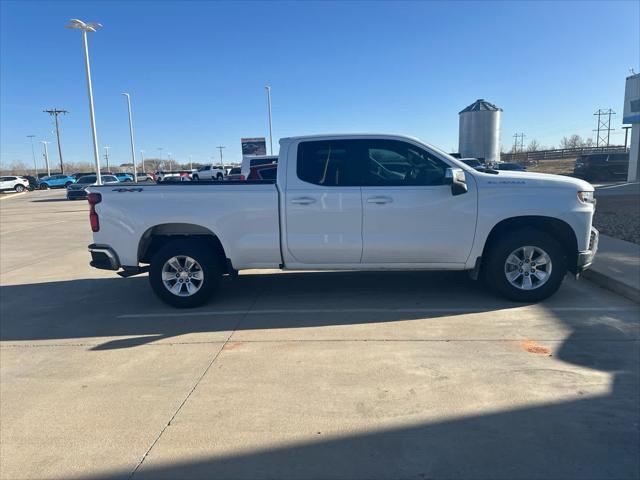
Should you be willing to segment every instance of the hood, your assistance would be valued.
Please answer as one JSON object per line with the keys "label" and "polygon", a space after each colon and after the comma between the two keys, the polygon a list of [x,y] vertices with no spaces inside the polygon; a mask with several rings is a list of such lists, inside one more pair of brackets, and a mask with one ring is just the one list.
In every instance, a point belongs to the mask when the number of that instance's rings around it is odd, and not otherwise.
{"label": "hood", "polygon": [[90,184],[79,184],[75,183],[68,186],[67,189],[72,190],[79,190],[84,189],[90,186]]}
{"label": "hood", "polygon": [[499,171],[498,175],[479,172],[475,171],[474,175],[478,182],[489,187],[493,186],[497,187],[502,186],[516,186],[542,188],[570,188],[576,191],[593,191],[594,187],[589,183],[580,179],[566,176],[551,174],[529,172],[509,171]]}

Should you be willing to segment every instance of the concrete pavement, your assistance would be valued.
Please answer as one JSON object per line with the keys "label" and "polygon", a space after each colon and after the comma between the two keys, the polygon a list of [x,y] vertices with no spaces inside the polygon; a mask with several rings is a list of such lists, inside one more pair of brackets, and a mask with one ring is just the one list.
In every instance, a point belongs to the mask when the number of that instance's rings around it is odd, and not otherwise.
{"label": "concrete pavement", "polygon": [[86,203],[62,200],[63,192],[33,192],[0,204],[0,478],[562,478],[637,478],[640,473],[638,433],[640,306],[586,281],[567,280],[556,296],[538,305],[514,304],[493,296],[463,274],[418,272],[356,273],[315,273],[244,272],[236,279],[226,277],[215,302],[189,312],[172,310],[155,299],[144,276],[125,279],[89,268],[86,246],[90,241]]}

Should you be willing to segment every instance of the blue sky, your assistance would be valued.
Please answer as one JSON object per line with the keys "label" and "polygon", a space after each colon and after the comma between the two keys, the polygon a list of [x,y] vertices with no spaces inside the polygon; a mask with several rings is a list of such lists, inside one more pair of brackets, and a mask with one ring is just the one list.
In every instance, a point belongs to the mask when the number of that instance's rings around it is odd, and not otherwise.
{"label": "blue sky", "polygon": [[[481,97],[503,107],[502,141],[508,148],[516,131],[547,145],[557,145],[562,136],[574,133],[589,137],[596,123],[592,113],[602,107],[616,110],[614,141],[623,141],[620,128],[625,79],[631,67],[640,72],[640,2],[303,2],[71,2],[1,1],[0,22],[0,160],[4,165],[16,160],[32,163],[28,134],[54,142],[51,119],[41,111],[54,106],[71,112],[61,119],[62,150],[66,161],[93,161],[80,32],[63,28],[70,18],[101,22],[105,27],[89,37],[100,153],[107,144],[114,164],[130,161],[127,115],[123,90],[132,94],[137,150],[144,149],[146,157],[157,157],[159,147],[180,161],[205,161],[218,152],[215,146],[226,145],[225,160],[240,159],[240,136],[268,136],[264,84],[272,85],[275,148],[280,137],[312,133],[374,131],[412,134],[448,150],[457,149],[459,110]],[[49,154],[57,161],[53,142]],[[35,152],[41,162],[41,144]]]}

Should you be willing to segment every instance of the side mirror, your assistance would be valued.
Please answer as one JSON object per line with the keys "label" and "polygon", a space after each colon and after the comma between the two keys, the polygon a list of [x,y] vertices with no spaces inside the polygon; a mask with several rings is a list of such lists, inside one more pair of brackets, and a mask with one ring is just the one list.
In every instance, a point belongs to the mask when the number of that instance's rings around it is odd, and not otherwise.
{"label": "side mirror", "polygon": [[468,189],[466,182],[465,171],[459,168],[447,168],[445,175],[446,182],[451,185],[451,189],[453,196],[458,195],[466,193]]}

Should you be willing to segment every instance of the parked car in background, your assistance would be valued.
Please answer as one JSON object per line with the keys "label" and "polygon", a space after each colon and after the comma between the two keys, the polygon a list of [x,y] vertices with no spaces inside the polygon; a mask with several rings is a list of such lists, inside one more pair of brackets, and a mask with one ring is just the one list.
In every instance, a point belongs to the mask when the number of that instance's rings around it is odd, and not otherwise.
{"label": "parked car in background", "polygon": [[163,183],[174,183],[187,182],[191,182],[192,178],[186,175],[173,175],[171,176],[166,176],[162,182]]}
{"label": "parked car in background", "polygon": [[147,173],[141,172],[142,173],[138,173],[137,176],[138,182],[150,182],[154,181],[153,177],[152,175]]}
{"label": "parked car in background", "polygon": [[39,187],[40,189],[57,188],[64,188],[76,182],[76,179],[70,175],[60,174],[58,175],[54,175],[48,176],[41,178]]}
{"label": "parked car in background", "polygon": [[228,174],[225,178],[225,180],[230,181],[240,181],[245,180],[241,173],[241,167],[234,167],[230,169]]}
{"label": "parked car in background", "polygon": [[[91,174],[79,178],[76,183],[67,186],[67,200],[86,199],[87,197],[87,193],[85,189],[89,186],[96,184],[97,178],[95,174]],[[120,183],[117,177],[110,175],[101,175],[102,184],[111,184]]]}
{"label": "parked car in background", "polygon": [[91,171],[93,172],[81,172],[73,173],[71,176],[75,178],[77,180],[82,177],[85,176],[91,175],[95,175],[95,172]]}
{"label": "parked car in background", "polygon": [[114,176],[121,182],[133,182],[134,178],[132,174],[124,173],[115,173]]}
{"label": "parked car in background", "polygon": [[39,180],[35,177],[30,175],[26,175],[21,177],[22,178],[26,179],[29,183],[28,187],[27,187],[29,191],[32,191],[38,189],[39,185]]}
{"label": "parked car in background", "polygon": [[521,165],[517,163],[501,162],[493,164],[492,168],[496,170],[513,171],[526,171],[526,168]]}
{"label": "parked car in background", "polygon": [[574,168],[574,175],[581,178],[591,181],[596,180],[607,180],[626,179],[628,173],[629,159],[629,153],[612,153],[610,154],[583,154],[577,158]]}
{"label": "parked car in background", "polygon": [[484,168],[484,164],[479,160],[476,158],[461,158],[460,161],[471,167],[476,169],[480,168]]}
{"label": "parked car in background", "polygon": [[17,176],[2,176],[0,179],[0,191],[14,190],[19,193],[20,193],[28,189],[29,185],[29,181],[23,177]]}
{"label": "parked car in background", "polygon": [[155,172],[154,176],[156,182],[160,183],[171,177],[189,177],[191,180],[191,171],[185,170],[180,170],[166,171],[162,170],[164,171],[159,171]]}
{"label": "parked car in background", "polygon": [[249,175],[246,181],[267,180],[275,180],[277,176],[277,164],[268,164],[266,165],[259,165],[251,167]]}
{"label": "parked car in background", "polygon": [[210,165],[206,165],[199,168],[192,175],[192,179],[195,181],[210,181],[212,180],[221,181],[224,179],[225,173],[224,169]]}
{"label": "parked car in background", "polygon": [[241,174],[246,180],[249,176],[251,167],[262,165],[273,164],[278,162],[278,156],[270,155],[261,155],[259,156],[244,156],[242,160],[241,170]]}

